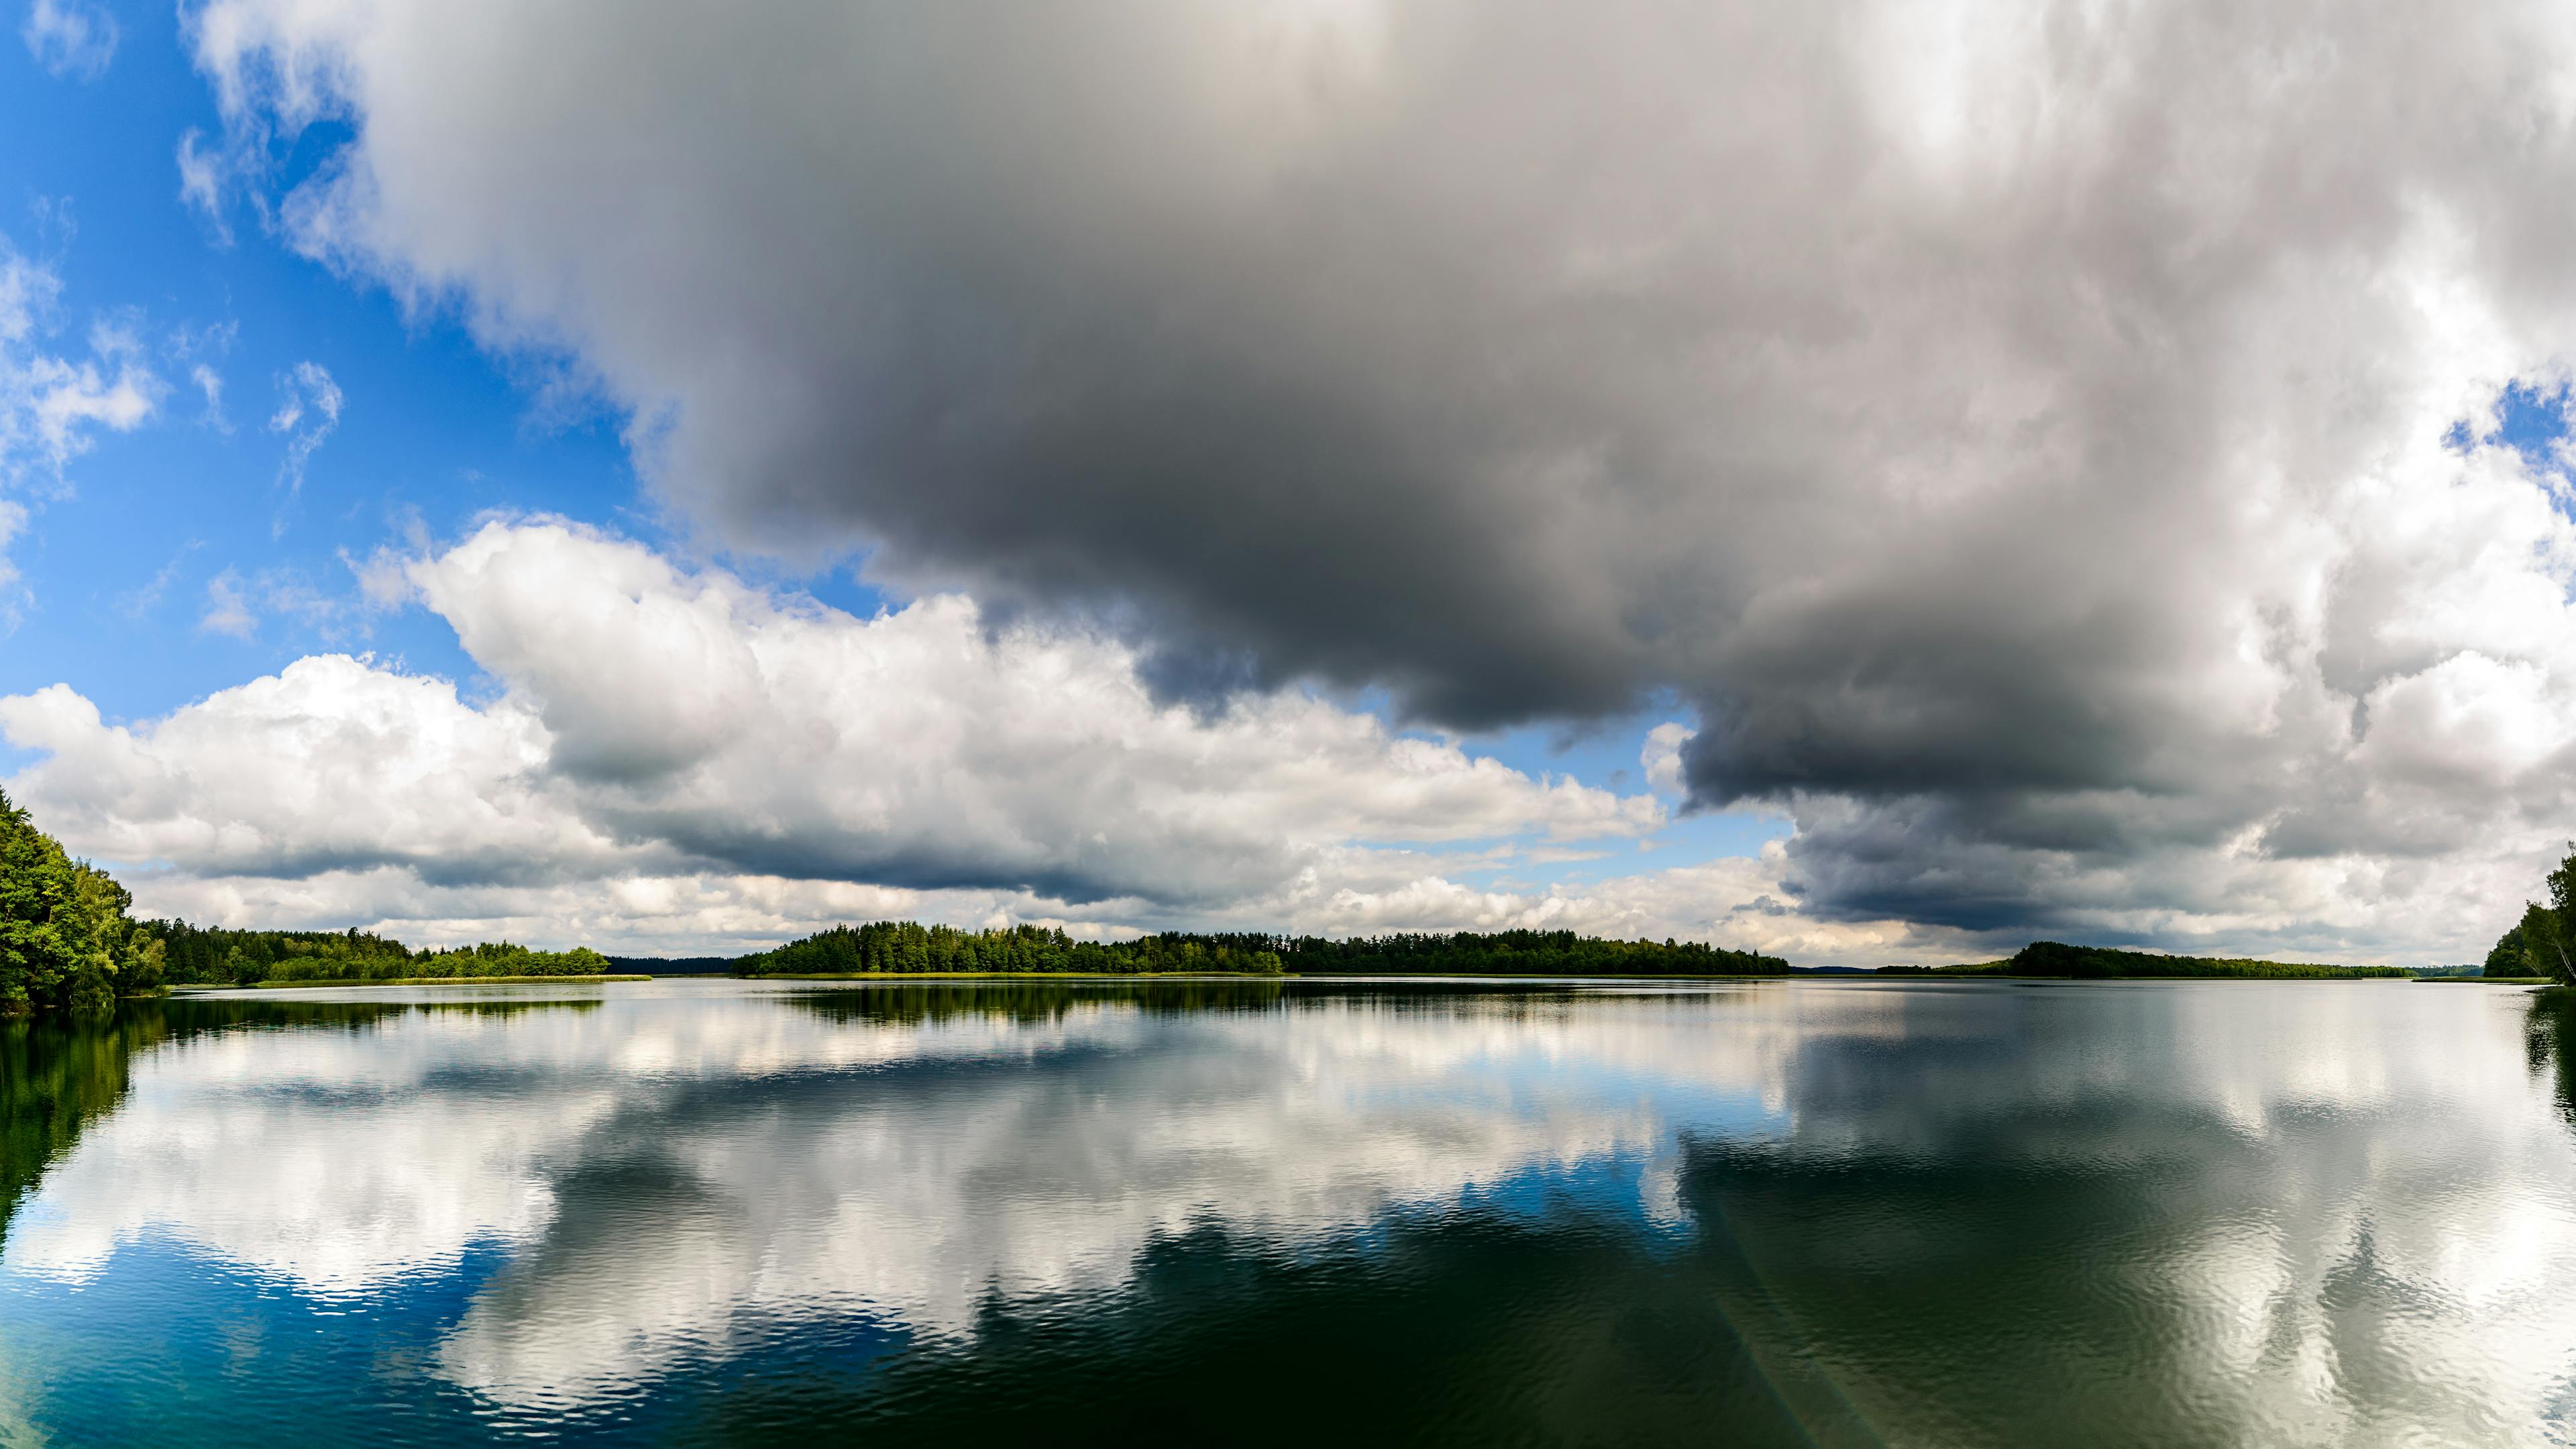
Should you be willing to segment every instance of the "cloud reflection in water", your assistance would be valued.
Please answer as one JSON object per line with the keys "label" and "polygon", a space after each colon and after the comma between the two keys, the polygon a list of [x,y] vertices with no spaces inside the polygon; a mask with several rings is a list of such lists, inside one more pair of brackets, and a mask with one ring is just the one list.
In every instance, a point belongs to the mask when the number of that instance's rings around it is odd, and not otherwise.
{"label": "cloud reflection in water", "polygon": [[2481,989],[2393,986],[2002,987],[1818,986],[1487,994],[1249,987],[1182,1009],[1157,989],[900,988],[790,995],[671,983],[507,1014],[412,1010],[364,1030],[211,1033],[168,1045],[141,1065],[127,1103],[54,1166],[9,1232],[6,1270],[75,1283],[112,1271],[118,1245],[158,1232],[319,1299],[379,1296],[491,1247],[507,1258],[437,1343],[430,1370],[506,1408],[569,1412],[680,1366],[724,1362],[782,1326],[853,1320],[966,1354],[994,1311],[1073,1321],[1114,1317],[1157,1246],[1207,1232],[1268,1255],[1358,1251],[1391,1224],[1592,1213],[1681,1255],[1659,1270],[1740,1336],[1802,1420],[1870,1426],[1891,1439],[2008,1440],[2047,1397],[2285,1443],[2529,1436],[2565,1394],[2576,1343],[2576,1154],[2548,1087],[2526,1069],[2520,999]]}

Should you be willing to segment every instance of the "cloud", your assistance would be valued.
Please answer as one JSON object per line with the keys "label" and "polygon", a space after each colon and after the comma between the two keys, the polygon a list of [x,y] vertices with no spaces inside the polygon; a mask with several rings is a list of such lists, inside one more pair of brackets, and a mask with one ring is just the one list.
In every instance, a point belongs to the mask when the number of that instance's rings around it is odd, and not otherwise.
{"label": "cloud", "polygon": [[199,363],[190,367],[190,380],[197,387],[204,399],[205,405],[202,419],[206,425],[220,432],[230,433],[231,427],[221,407],[222,377],[207,364]]}
{"label": "cloud", "polygon": [[130,328],[108,320],[96,324],[87,339],[91,356],[79,363],[41,348],[61,284],[52,271],[26,258],[0,239],[0,483],[23,481],[31,471],[49,474],[58,485],[69,462],[88,450],[97,430],[131,431],[151,416],[165,387],[142,357],[142,348]]}
{"label": "cloud", "polygon": [[[1215,714],[1154,699],[1131,646],[1099,631],[987,619],[965,598],[939,595],[869,620],[751,586],[564,523],[492,523],[444,553],[378,561],[370,589],[389,600],[385,571],[448,623],[500,692],[476,704],[447,683],[345,655],[314,656],[151,721],[114,726],[65,685],[0,700],[0,737],[49,756],[8,781],[8,790],[84,853],[146,868],[145,897],[235,916],[213,892],[267,900],[292,913],[415,911],[449,921],[563,912],[536,933],[676,934],[672,918],[759,939],[927,893],[1021,919],[1082,911],[1113,924],[1272,910],[1279,919],[1394,917],[1366,902],[1437,872],[1444,852],[1489,841],[1633,838],[1666,823],[1658,801],[1525,774],[1298,690],[1243,696]],[[278,598],[274,580],[226,570],[209,583],[202,630],[249,638]],[[604,881],[631,892],[623,916],[565,899]]]}
{"label": "cloud", "polygon": [[114,19],[103,8],[76,0],[33,0],[20,34],[31,56],[52,75],[87,81],[103,76],[113,57],[120,34]]}
{"label": "cloud", "polygon": [[8,551],[27,523],[27,512],[23,506],[0,498],[0,623],[13,631],[21,617],[20,611],[25,596],[20,571],[8,555]]}
{"label": "cloud", "polygon": [[234,238],[224,212],[223,195],[226,179],[234,160],[220,148],[206,147],[202,131],[192,128],[183,133],[175,157],[180,177],[180,200],[204,218],[218,246],[230,246]]}
{"label": "cloud", "polygon": [[310,360],[301,362],[278,381],[282,402],[267,423],[268,430],[287,436],[286,454],[278,478],[291,495],[300,493],[310,458],[335,429],[343,407],[343,394],[327,370]]}
{"label": "cloud", "polygon": [[200,633],[219,633],[246,641],[256,638],[262,618],[286,618],[301,625],[308,637],[335,644],[354,634],[364,635],[372,605],[362,590],[356,598],[318,588],[301,570],[285,567],[262,569],[246,577],[236,568],[227,568],[207,582],[206,605],[197,625]]}
{"label": "cloud", "polygon": [[143,584],[118,597],[117,606],[127,617],[140,620],[158,608],[169,588],[177,579],[188,556],[203,545],[201,540],[192,540],[183,546]]}
{"label": "cloud", "polygon": [[1656,726],[1648,733],[1640,754],[1640,765],[1649,784],[1659,790],[1680,794],[1688,791],[1683,766],[1682,749],[1696,733],[1686,725],[1676,722],[1666,722]]}
{"label": "cloud", "polygon": [[[453,306],[495,350],[556,358],[627,414],[636,458],[661,494],[720,541],[806,560],[859,548],[886,587],[1113,622],[1161,690],[1210,696],[1307,677],[1388,688],[1404,708],[1456,725],[1616,714],[1669,689],[1700,721],[1680,759],[1695,801],[1787,810],[1798,899],[1825,916],[2058,929],[2094,910],[2179,940],[2217,919],[2285,929],[2322,902],[2320,878],[2488,901],[2564,832],[2570,755],[2549,721],[2576,719],[2567,484],[2510,447],[2473,443],[2509,381],[2560,376],[2576,321],[2576,119],[2565,88],[2576,32],[2557,6],[2398,4],[2294,15],[2213,5],[2057,11],[1510,3],[838,7],[736,25],[675,8],[642,25],[624,8],[217,1],[190,12],[195,54],[238,129],[345,120],[354,139],[279,208],[294,243],[421,306]],[[2422,748],[2480,751],[2455,790],[2429,785]]]}
{"label": "cloud", "polygon": [[58,496],[68,488],[65,469],[89,449],[100,431],[132,431],[150,418],[167,388],[145,360],[133,328],[122,318],[104,318],[94,324],[87,339],[89,358],[76,361],[47,347],[61,284],[53,271],[18,252],[5,238],[0,238],[0,627],[15,629],[29,596],[5,550],[30,522],[28,504],[8,495]]}
{"label": "cloud", "polygon": [[201,633],[221,634],[245,641],[255,638],[258,619],[238,570],[227,568],[207,582],[206,605],[196,626]]}

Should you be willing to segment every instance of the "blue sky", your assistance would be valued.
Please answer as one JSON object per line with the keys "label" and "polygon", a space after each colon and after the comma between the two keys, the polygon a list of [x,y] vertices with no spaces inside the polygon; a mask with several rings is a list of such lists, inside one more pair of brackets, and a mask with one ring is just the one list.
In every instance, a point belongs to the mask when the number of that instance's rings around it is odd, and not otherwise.
{"label": "blue sky", "polygon": [[[1713,939],[1818,963],[1957,959],[2043,937],[2325,959],[2454,961],[2479,956],[2576,831],[2576,501],[2562,464],[2576,281],[2556,201],[2576,185],[2576,126],[2531,130],[2570,54],[2499,77],[2487,56],[2556,53],[2516,18],[2338,14],[2326,42],[2213,42],[2181,11],[2037,50],[2007,24],[1652,4],[1430,13],[1378,0],[726,11],[496,0],[15,0],[0,75],[0,288],[34,286],[32,333],[0,289],[0,519],[14,520],[0,649],[0,782],[74,849],[119,868],[151,908],[215,919],[697,951],[874,914],[1050,921],[1101,933],[1200,923],[1344,932],[1526,924]],[[1140,661],[1168,647],[1300,682],[1183,719],[1151,706]],[[54,403],[90,409],[58,474],[40,431]],[[2370,99],[2437,82],[2459,107],[2410,119]],[[2137,84],[2102,87],[2080,56],[2131,58]],[[1682,774],[1733,811],[1680,814]]]}
{"label": "blue sky", "polygon": [[[453,296],[406,303],[383,284],[296,253],[270,212],[352,138],[346,122],[325,119],[264,148],[265,175],[212,212],[183,198],[178,153],[183,137],[210,148],[227,126],[169,11],[131,6],[114,12],[117,42],[103,70],[47,68],[32,46],[0,46],[0,237],[60,286],[39,320],[38,350],[78,362],[100,325],[131,332],[161,387],[153,416],[132,431],[94,429],[59,476],[37,464],[19,482],[32,518],[9,554],[19,573],[18,622],[0,649],[0,696],[66,683],[113,723],[146,722],[320,652],[364,654],[393,669],[455,678],[472,697],[499,693],[436,613],[369,602],[358,572],[378,551],[454,541],[488,515],[559,515],[695,559],[692,534],[639,481],[613,405],[549,389],[549,358],[497,356],[470,337]],[[1541,860],[1482,861],[1483,845],[1433,846],[1457,881],[1482,889],[1537,891],[1753,853],[1790,830],[1776,814],[1686,813],[1650,837],[1569,845]],[[1626,795],[1646,792],[1638,751],[1646,730],[1691,712],[1669,693],[1630,715],[1452,736],[1410,726],[1415,736],[1451,738],[1533,776],[1570,777]],[[755,555],[701,560],[864,616],[900,602],[869,586],[854,563],[810,573]],[[1405,728],[1379,690],[1335,691],[1335,697]],[[24,766],[43,754],[0,742],[0,766]],[[323,416],[320,386],[337,393],[337,418]]]}
{"label": "blue sky", "polygon": [[[176,20],[160,6],[124,11],[113,61],[96,79],[50,75],[24,46],[0,47],[0,234],[58,276],[62,292],[49,318],[52,350],[77,356],[85,333],[101,320],[131,325],[170,388],[152,422],[129,434],[104,433],[67,471],[64,493],[45,501],[14,556],[32,598],[0,661],[0,693],[69,681],[114,716],[150,717],[319,649],[371,649],[418,669],[455,673],[471,668],[442,622],[414,611],[364,615],[345,556],[362,557],[416,525],[444,537],[489,508],[553,511],[649,533],[612,417],[534,417],[529,398],[444,315],[409,316],[383,288],[354,284],[279,245],[248,206],[228,210],[232,244],[181,199],[176,154],[180,136],[222,130],[210,93],[182,54]],[[337,425],[311,454],[300,490],[283,484],[290,438],[270,428],[296,367],[324,368],[347,400]],[[264,613],[251,639],[200,629],[210,582],[225,573],[309,596],[315,613]],[[334,128],[318,128],[278,160],[286,187],[329,151]],[[201,365],[221,378],[220,420],[210,417],[188,374]]]}

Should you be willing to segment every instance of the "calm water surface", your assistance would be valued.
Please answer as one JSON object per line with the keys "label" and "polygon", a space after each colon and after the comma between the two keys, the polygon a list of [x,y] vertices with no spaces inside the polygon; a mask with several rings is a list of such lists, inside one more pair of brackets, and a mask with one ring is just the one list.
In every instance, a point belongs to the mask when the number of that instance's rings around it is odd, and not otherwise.
{"label": "calm water surface", "polygon": [[1531,985],[1272,984],[808,986],[675,981],[639,986],[348,991],[134,1004],[107,1030],[0,1025],[0,1444],[972,1441],[988,1439],[1923,1445],[2566,1443],[2576,1420],[2576,1140],[2557,1063],[2576,1030],[2518,990],[2412,983]]}

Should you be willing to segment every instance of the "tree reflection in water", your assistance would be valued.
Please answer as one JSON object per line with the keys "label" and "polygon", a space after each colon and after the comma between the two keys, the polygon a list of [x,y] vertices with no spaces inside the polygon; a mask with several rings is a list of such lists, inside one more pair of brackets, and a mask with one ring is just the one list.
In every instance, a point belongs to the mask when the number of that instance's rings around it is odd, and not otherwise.
{"label": "tree reflection in water", "polygon": [[2526,1025],[2526,1044],[2530,1069],[2535,1075],[2551,1072],[2558,1111],[2571,1127],[2576,1129],[2576,989],[2557,987],[2535,991]]}
{"label": "tree reflection in water", "polygon": [[154,1051],[217,1030],[372,1029],[408,1012],[459,1012],[477,1015],[511,1015],[536,1010],[595,1010],[599,1001],[550,1002],[478,1001],[419,1003],[166,998],[122,1001],[111,1015],[84,1017],[0,1016],[0,1247],[5,1247],[19,1206],[51,1165],[70,1151],[85,1130],[114,1113],[131,1086],[136,1067]]}

